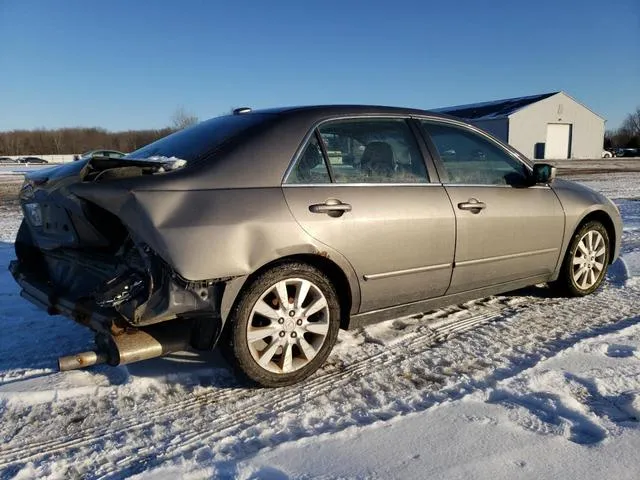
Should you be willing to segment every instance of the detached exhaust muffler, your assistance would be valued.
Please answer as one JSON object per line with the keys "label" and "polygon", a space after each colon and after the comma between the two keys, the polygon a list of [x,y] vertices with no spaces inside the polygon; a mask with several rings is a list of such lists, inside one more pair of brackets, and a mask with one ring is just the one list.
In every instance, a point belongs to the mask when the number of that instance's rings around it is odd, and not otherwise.
{"label": "detached exhaust muffler", "polygon": [[187,349],[190,343],[191,329],[189,323],[182,321],[174,325],[170,323],[139,329],[124,332],[118,335],[97,336],[98,351],[91,351],[58,358],[59,371],[65,371],[82,368],[107,362],[111,366],[123,365],[166,355],[170,353]]}

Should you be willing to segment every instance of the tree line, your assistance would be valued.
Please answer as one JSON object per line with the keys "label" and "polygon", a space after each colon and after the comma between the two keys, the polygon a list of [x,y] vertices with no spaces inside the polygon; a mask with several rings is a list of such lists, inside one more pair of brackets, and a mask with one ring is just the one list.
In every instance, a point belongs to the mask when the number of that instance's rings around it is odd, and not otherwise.
{"label": "tree line", "polygon": [[0,132],[0,156],[36,155],[57,154],[80,154],[87,151],[98,149],[116,150],[124,152],[130,152],[178,130],[185,128],[198,122],[198,118],[189,114],[180,108],[171,116],[171,125],[161,129],[132,130],[112,132],[102,128],[84,128],[80,127],[72,128],[20,130]]}
{"label": "tree line", "polygon": [[173,128],[168,127],[160,130],[132,130],[117,132],[112,132],[99,128],[76,128],[21,130],[16,130],[4,132],[0,132],[0,156],[60,154],[79,154],[90,150],[99,149],[117,150],[124,152],[130,152],[173,132]]}
{"label": "tree line", "polygon": [[636,108],[635,112],[628,114],[620,127],[615,130],[610,130],[605,133],[605,148],[640,148],[640,106]]}

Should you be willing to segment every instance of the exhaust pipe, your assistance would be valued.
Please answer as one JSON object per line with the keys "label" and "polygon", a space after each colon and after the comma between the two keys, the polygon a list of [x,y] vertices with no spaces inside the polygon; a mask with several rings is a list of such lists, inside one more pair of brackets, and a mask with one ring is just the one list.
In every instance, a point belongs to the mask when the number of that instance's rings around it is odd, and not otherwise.
{"label": "exhaust pipe", "polygon": [[187,349],[190,343],[191,331],[190,325],[185,322],[181,322],[175,325],[166,324],[140,329],[130,330],[118,335],[111,335],[98,337],[97,342],[99,346],[99,351],[91,351],[58,358],[59,371],[65,371],[82,368],[107,362],[111,366],[123,365],[162,356]]}
{"label": "exhaust pipe", "polygon": [[89,351],[76,354],[76,355],[60,357],[58,360],[59,371],[67,371],[91,366],[104,363],[107,361],[107,355],[102,352]]}

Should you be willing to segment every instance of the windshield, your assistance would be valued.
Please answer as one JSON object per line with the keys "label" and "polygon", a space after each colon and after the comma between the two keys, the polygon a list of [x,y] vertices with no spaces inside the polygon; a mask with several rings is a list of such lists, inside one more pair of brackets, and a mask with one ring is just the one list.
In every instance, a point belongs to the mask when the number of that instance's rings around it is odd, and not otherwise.
{"label": "windshield", "polygon": [[191,161],[199,159],[228,139],[235,136],[252,127],[262,123],[270,116],[267,114],[249,114],[245,115],[232,115],[213,118],[172,134],[128,154],[123,158],[134,159],[146,159],[152,157],[177,158]]}

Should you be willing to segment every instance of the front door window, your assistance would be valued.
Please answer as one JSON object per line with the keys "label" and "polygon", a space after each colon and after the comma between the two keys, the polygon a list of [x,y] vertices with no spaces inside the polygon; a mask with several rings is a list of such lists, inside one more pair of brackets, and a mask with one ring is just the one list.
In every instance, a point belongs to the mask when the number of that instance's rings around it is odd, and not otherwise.
{"label": "front door window", "polygon": [[480,185],[526,185],[529,178],[528,168],[521,162],[496,144],[485,137],[467,129],[448,124],[422,121],[421,125],[431,138],[437,149],[444,169],[447,176],[446,183],[453,184]]}

